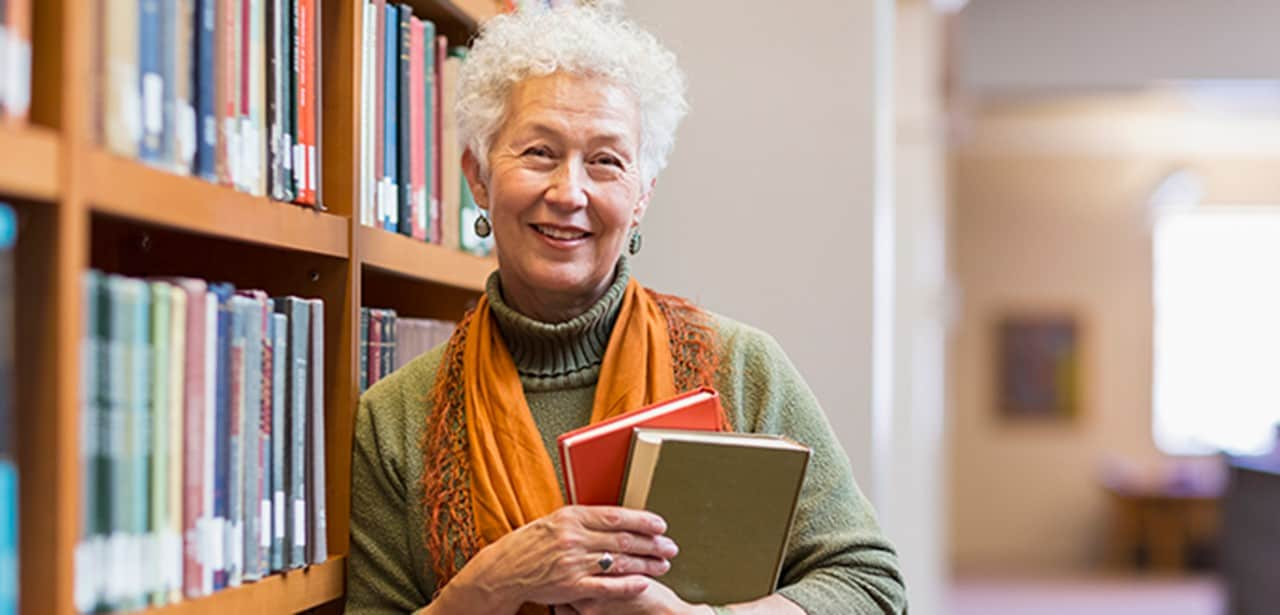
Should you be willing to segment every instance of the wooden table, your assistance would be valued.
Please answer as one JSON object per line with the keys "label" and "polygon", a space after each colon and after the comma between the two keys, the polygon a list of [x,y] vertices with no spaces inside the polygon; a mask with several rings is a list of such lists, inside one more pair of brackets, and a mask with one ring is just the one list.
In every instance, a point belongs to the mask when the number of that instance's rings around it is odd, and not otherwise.
{"label": "wooden table", "polygon": [[1146,552],[1146,567],[1163,572],[1189,571],[1191,549],[1195,546],[1216,544],[1220,510],[1220,494],[1204,492],[1179,492],[1171,490],[1108,488],[1112,508],[1108,547],[1108,558],[1112,566],[1126,569],[1138,567],[1140,552]]}

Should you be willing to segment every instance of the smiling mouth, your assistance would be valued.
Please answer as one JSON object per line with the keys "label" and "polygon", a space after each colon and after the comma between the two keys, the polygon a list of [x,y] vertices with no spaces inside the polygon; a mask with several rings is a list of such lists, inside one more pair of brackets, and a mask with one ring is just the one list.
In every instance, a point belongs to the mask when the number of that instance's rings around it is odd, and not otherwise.
{"label": "smiling mouth", "polygon": [[530,227],[540,234],[549,238],[558,240],[567,241],[581,239],[589,237],[591,233],[583,231],[564,229],[541,225],[533,224]]}

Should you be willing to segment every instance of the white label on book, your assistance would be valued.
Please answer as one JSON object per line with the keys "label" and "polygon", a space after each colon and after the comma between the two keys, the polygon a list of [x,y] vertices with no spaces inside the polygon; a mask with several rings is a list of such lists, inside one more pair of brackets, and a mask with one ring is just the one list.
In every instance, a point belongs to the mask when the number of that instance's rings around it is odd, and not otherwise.
{"label": "white label on book", "polygon": [[[8,58],[11,53],[8,30],[1,22],[0,24],[0,75],[4,75],[4,71],[9,65],[10,61]],[[12,95],[8,90],[13,86],[8,82],[4,81],[0,81],[0,106],[7,106]]]}
{"label": "white label on book", "polygon": [[271,543],[272,530],[271,523],[271,502],[268,498],[260,501],[259,546],[262,548],[269,548]]}
{"label": "white label on book", "polygon": [[229,563],[228,568],[232,573],[232,581],[236,582],[243,568],[244,560],[243,540],[244,526],[238,522],[231,523],[231,530],[227,533],[229,542],[227,551],[229,555]]}
{"label": "white label on book", "polygon": [[238,131],[238,119],[229,117],[224,119],[224,135],[226,143],[225,147],[226,151],[226,165],[231,183],[236,186],[240,185],[239,153],[240,143]]}
{"label": "white label on book", "polygon": [[226,565],[224,549],[226,540],[225,520],[220,518],[211,518],[205,540],[206,565],[216,571],[226,570]]}
{"label": "white label on book", "polygon": [[316,148],[313,146],[307,146],[308,162],[307,184],[309,189],[313,192],[317,190],[317,183],[318,171],[316,161]]}
{"label": "white label on book", "polygon": [[286,171],[292,171],[292,135],[288,134],[283,134],[281,152],[283,167]]}
{"label": "white label on book", "polygon": [[196,115],[194,107],[189,104],[181,103],[178,107],[177,132],[177,143],[179,159],[184,165],[193,160],[196,149]]}
{"label": "white label on book", "polygon": [[273,500],[273,538],[281,540],[285,539],[285,499],[283,491],[275,491]]}
{"label": "white label on book", "polygon": [[29,109],[31,100],[31,77],[32,55],[31,46],[28,41],[19,40],[16,53],[18,57],[17,64],[9,74],[17,75],[15,84],[11,84],[12,89],[9,94],[9,105],[13,113],[22,116],[26,115]]}
{"label": "white label on book", "polygon": [[83,613],[91,611],[100,598],[100,589],[98,585],[101,578],[101,550],[100,537],[92,536],[77,544],[74,555],[73,601],[77,611]]}
{"label": "white label on book", "polygon": [[145,73],[142,79],[143,105],[143,118],[145,131],[150,134],[157,134],[163,131],[163,113],[164,81],[158,73]]}
{"label": "white label on book", "polygon": [[299,144],[293,144],[293,156],[296,163],[293,168],[294,172],[294,184],[299,190],[306,185],[306,181],[305,176],[306,172],[305,149],[303,145]]}
{"label": "white label on book", "polygon": [[415,215],[418,228],[425,229],[427,228],[429,201],[428,195],[425,188],[417,189],[416,201],[418,205]]}
{"label": "white label on book", "polygon": [[305,500],[294,500],[294,546],[302,547],[306,545],[306,513]]}
{"label": "white label on book", "polygon": [[172,530],[166,530],[161,534],[164,574],[165,583],[163,587],[164,592],[180,589],[182,585],[182,576],[183,568],[181,538],[179,532]]}
{"label": "white label on book", "polygon": [[204,141],[206,145],[212,147],[216,146],[217,140],[217,127],[216,116],[211,115],[204,117]]}
{"label": "white label on book", "polygon": [[243,170],[245,174],[243,178],[246,188],[251,189],[258,184],[261,174],[261,160],[259,136],[257,128],[252,121],[246,118],[242,120],[241,134],[242,138],[242,160]]}
{"label": "white label on book", "polygon": [[136,144],[141,138],[141,106],[136,69],[136,66],[117,61],[109,65],[110,76],[108,83],[114,84],[112,95],[122,116],[116,119],[121,130],[121,136]]}

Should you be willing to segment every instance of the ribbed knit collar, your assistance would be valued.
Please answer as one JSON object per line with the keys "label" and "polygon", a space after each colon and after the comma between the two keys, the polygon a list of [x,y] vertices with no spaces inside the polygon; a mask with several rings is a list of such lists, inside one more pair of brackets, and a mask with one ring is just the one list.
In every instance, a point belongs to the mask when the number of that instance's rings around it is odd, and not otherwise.
{"label": "ribbed knit collar", "polygon": [[563,323],[547,323],[536,320],[518,312],[504,301],[498,272],[492,273],[487,282],[486,292],[493,314],[526,389],[542,391],[581,387],[592,384],[597,379],[611,333],[621,307],[625,290],[630,278],[629,264],[624,254],[617,265],[614,281],[599,300],[579,316]]}

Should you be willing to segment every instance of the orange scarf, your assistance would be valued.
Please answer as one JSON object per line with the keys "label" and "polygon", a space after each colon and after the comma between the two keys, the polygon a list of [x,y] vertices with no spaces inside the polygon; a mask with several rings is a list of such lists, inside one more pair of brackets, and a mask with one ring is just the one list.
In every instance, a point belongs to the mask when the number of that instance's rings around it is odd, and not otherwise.
{"label": "orange scarf", "polygon": [[[475,309],[465,317],[448,344],[431,398],[433,408],[425,434],[424,505],[427,515],[425,540],[439,588],[443,587],[480,548],[565,505],[553,466],[531,414],[516,367],[503,340],[486,297],[482,297]],[[714,351],[714,330],[706,313],[684,300],[646,290],[633,279],[629,281],[603,360],[590,421],[594,423],[672,396],[682,390],[711,384],[718,364]]]}

